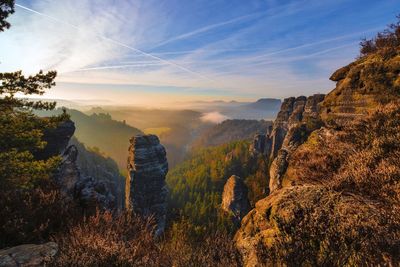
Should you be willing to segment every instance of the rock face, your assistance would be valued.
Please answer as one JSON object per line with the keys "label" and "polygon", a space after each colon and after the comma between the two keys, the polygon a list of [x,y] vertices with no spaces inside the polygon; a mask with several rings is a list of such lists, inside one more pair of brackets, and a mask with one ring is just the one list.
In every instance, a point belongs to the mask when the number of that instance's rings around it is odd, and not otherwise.
{"label": "rock face", "polygon": [[[235,235],[234,239],[239,250],[243,256],[244,266],[250,267],[257,266],[285,266],[285,264],[276,263],[268,262],[261,255],[276,246],[286,238],[287,232],[289,227],[295,228],[305,219],[306,207],[318,214],[318,220],[315,224],[319,225],[324,223],[324,220],[334,212],[337,216],[335,223],[345,225],[348,227],[357,227],[366,231],[368,229],[373,231],[374,226],[369,224],[368,218],[375,218],[379,217],[379,209],[372,205],[365,205],[364,201],[358,197],[351,195],[347,196],[336,192],[332,193],[325,188],[320,186],[313,186],[306,185],[302,186],[285,187],[281,190],[275,191],[266,198],[257,202],[255,208],[244,217],[240,228]],[[357,216],[363,216],[366,220],[356,220]],[[326,242],[329,243],[329,238],[328,236]],[[298,232],[303,229],[297,229]],[[351,220],[352,226],[349,225]],[[290,232],[289,236],[294,233]]]}
{"label": "rock face", "polygon": [[53,242],[49,242],[41,245],[27,244],[18,246],[3,250],[0,250],[0,267],[12,267],[27,266],[31,267],[40,266],[44,266],[51,261],[58,252],[58,248],[57,244]]}
{"label": "rock face", "polygon": [[321,94],[316,94],[309,97],[301,96],[297,98],[293,97],[285,99],[283,103],[271,130],[265,135],[255,135],[251,151],[262,154],[272,162],[270,173],[270,192],[275,189],[280,187],[282,183],[282,179],[287,169],[287,163],[291,152],[307,140],[308,135],[314,130],[318,128],[322,125],[319,116],[320,104],[324,99],[325,95]]}
{"label": "rock face", "polygon": [[387,103],[398,97],[398,91],[400,88],[400,81],[399,77],[400,67],[400,58],[396,53],[383,57],[378,53],[361,58],[350,64],[337,70],[330,78],[332,81],[336,82],[336,88],[328,94],[322,106],[321,115],[322,119],[328,123],[333,122],[337,125],[342,125],[356,118],[364,115],[378,106],[378,105]]}
{"label": "rock face", "polygon": [[160,235],[164,231],[166,220],[166,199],[168,192],[165,181],[168,170],[168,165],[165,148],[161,145],[158,137],[154,135],[139,135],[131,138],[130,143],[128,161],[128,177],[126,181],[126,208],[134,212],[143,216],[154,216],[157,224],[156,235]]}
{"label": "rock face", "polygon": [[247,194],[248,194],[248,189],[247,187],[241,178],[233,174],[227,181],[224,187],[222,198],[222,209],[228,213],[233,215],[234,222],[239,224],[243,217],[248,213],[250,209],[250,205]]}
{"label": "rock face", "polygon": [[274,191],[274,190],[282,188],[282,183],[283,177],[286,172],[288,165],[288,153],[285,149],[281,149],[280,151],[279,149],[278,155],[274,161],[273,162],[270,168],[270,179],[269,188],[270,192]]}

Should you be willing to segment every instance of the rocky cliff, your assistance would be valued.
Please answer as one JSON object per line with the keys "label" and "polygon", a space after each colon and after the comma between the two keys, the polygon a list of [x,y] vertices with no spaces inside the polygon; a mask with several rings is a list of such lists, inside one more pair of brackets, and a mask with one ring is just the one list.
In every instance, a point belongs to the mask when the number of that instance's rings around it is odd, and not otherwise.
{"label": "rocky cliff", "polygon": [[309,97],[301,96],[296,98],[292,97],[284,100],[271,130],[265,135],[256,135],[251,148],[253,152],[262,154],[272,162],[270,172],[270,191],[280,188],[282,182],[281,180],[285,173],[290,155],[297,147],[306,141],[309,134],[316,129],[318,129],[322,124],[319,114],[320,104],[324,99],[325,95],[321,94],[316,94]]}
{"label": "rocky cliff", "polygon": [[65,195],[71,199],[76,200],[79,204],[86,212],[93,213],[97,208],[104,209],[113,209],[117,208],[116,195],[117,190],[112,183],[98,179],[100,177],[87,176],[83,175],[80,170],[77,163],[78,153],[77,147],[73,145],[69,146],[69,142],[75,131],[75,124],[71,121],[65,121],[54,129],[50,129],[45,132],[43,138],[47,143],[43,151],[38,152],[35,156],[39,159],[46,159],[54,156],[61,155],[62,157],[62,162],[54,176],[54,178],[60,186]]}
{"label": "rocky cliff", "polygon": [[157,224],[156,235],[160,235],[164,231],[166,220],[166,215],[167,209],[166,205],[167,189],[165,180],[168,170],[168,166],[165,148],[161,145],[157,136],[153,135],[138,135],[130,138],[130,143],[128,161],[128,177],[126,181],[126,208],[134,212],[144,216],[154,216],[155,220]]}
{"label": "rocky cliff", "polygon": [[222,209],[233,217],[234,223],[239,224],[243,217],[248,213],[250,209],[250,205],[249,200],[247,195],[248,193],[248,189],[243,180],[239,177],[235,175],[232,175],[225,184],[222,196]]}
{"label": "rocky cliff", "polygon": [[330,79],[337,82],[336,88],[326,96],[317,95],[307,98],[286,98],[269,135],[255,137],[252,149],[272,159],[270,170],[270,194],[258,202],[242,221],[241,227],[235,236],[235,241],[243,256],[245,266],[335,266],[358,265],[396,265],[400,260],[398,253],[400,232],[398,211],[400,211],[399,168],[400,94],[400,23],[394,32],[387,31],[369,43],[368,51],[354,62],[334,73]]}

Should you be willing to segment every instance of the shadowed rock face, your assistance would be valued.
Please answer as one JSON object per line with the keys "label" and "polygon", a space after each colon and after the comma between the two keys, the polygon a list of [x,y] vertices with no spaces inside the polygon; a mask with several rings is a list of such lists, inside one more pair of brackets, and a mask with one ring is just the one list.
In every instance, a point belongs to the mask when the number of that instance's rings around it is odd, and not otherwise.
{"label": "shadowed rock face", "polygon": [[247,194],[248,192],[248,188],[240,177],[232,175],[227,181],[224,187],[222,198],[222,209],[227,212],[233,215],[234,221],[235,223],[239,224],[242,218],[248,213],[250,209],[250,205]]}
{"label": "shadowed rock face", "polygon": [[126,183],[126,208],[144,216],[154,216],[157,224],[156,235],[159,235],[164,231],[166,219],[166,204],[167,190],[165,180],[168,170],[168,166],[165,148],[161,145],[157,136],[153,135],[139,135],[130,139],[130,143],[128,161],[128,170],[129,174]]}
{"label": "shadowed rock face", "polygon": [[59,155],[63,153],[67,147],[69,142],[75,131],[75,123],[70,120],[61,123],[57,128],[53,129],[49,129],[45,131],[43,136],[43,140],[47,142],[46,147],[42,150],[35,153],[35,158],[40,159],[47,159],[51,157]]}

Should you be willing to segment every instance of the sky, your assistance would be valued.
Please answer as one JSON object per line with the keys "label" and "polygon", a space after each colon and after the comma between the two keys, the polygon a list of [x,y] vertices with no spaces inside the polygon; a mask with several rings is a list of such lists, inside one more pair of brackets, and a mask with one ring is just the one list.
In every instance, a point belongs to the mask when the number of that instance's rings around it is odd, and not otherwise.
{"label": "sky", "polygon": [[359,43],[362,38],[370,38],[396,20],[396,15],[400,13],[400,0],[216,0],[212,1],[190,0],[16,0],[16,13],[9,18],[12,25],[11,29],[0,34],[0,73],[21,70],[26,74],[33,74],[39,70],[58,70],[57,85],[46,94],[47,98],[128,105],[173,106],[176,102],[203,100],[232,100],[247,101],[270,97],[279,98],[328,92],[336,86],[328,79],[336,69],[353,61],[358,55]]}

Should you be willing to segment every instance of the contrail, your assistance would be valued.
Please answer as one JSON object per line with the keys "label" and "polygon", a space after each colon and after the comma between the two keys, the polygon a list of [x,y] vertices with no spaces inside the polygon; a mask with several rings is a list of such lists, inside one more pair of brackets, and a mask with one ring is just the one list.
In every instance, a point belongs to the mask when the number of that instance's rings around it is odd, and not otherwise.
{"label": "contrail", "polygon": [[127,68],[138,67],[145,67],[154,66],[158,66],[161,64],[156,63],[154,64],[134,64],[116,65],[107,66],[93,67],[79,69],[75,71],[71,71],[73,72],[97,70],[115,69]]}
{"label": "contrail", "polygon": [[[272,14],[276,11],[282,9],[286,9],[291,7],[295,4],[284,4],[286,5],[278,6],[274,7],[266,11],[261,11],[252,13],[235,18],[228,20],[205,26],[201,28],[173,37],[162,42],[152,47],[152,49],[160,47],[166,44],[180,40],[186,39],[193,36],[219,28],[228,25],[247,20],[258,17],[264,16],[270,13]],[[275,17],[285,16],[285,14],[280,14],[276,15],[270,16],[270,18]],[[298,10],[304,9],[304,4],[302,7]]]}
{"label": "contrail", "polygon": [[163,46],[166,44],[191,37],[199,34],[205,32],[224,26],[242,21],[251,18],[256,17],[263,14],[265,12],[258,12],[246,15],[226,21],[206,26],[191,32],[185,33],[175,37],[171,38],[160,43],[153,47],[152,49]]}
{"label": "contrail", "polygon": [[[206,80],[210,80],[212,81],[213,80],[199,73],[193,71],[187,68],[173,62],[164,59],[153,55],[136,48],[125,44],[115,40],[109,38],[103,35],[98,33],[94,33],[96,36],[104,40],[117,45],[128,49],[148,57],[152,58],[169,65],[173,66],[182,70],[186,72],[194,75]],[[14,5],[18,7],[36,14],[57,22],[79,30],[79,26],[60,20],[56,18],[37,11],[21,5],[20,4],[16,4]]]}

